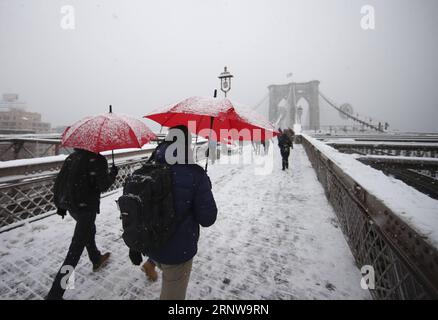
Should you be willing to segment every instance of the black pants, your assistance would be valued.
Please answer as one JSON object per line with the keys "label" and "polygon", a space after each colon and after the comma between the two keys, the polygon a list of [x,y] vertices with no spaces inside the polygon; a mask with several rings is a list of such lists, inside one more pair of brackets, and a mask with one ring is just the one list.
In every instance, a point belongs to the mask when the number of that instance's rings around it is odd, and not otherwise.
{"label": "black pants", "polygon": [[288,157],[283,157],[282,162],[282,168],[283,170],[288,169],[289,166]]}
{"label": "black pants", "polygon": [[289,160],[290,152],[281,152],[282,160],[282,168],[283,170],[288,169],[289,165],[289,161],[287,160]]}
{"label": "black pants", "polygon": [[95,240],[96,229],[95,225],[96,213],[70,213],[72,217],[76,220],[76,225],[73,236],[66,258],[56,276],[48,295],[48,298],[53,299],[61,299],[65,291],[65,285],[67,278],[63,278],[71,276],[70,272],[63,270],[63,266],[70,266],[74,269],[76,267],[83,252],[84,248],[86,248],[90,259],[93,265],[99,262],[101,254],[96,245]]}

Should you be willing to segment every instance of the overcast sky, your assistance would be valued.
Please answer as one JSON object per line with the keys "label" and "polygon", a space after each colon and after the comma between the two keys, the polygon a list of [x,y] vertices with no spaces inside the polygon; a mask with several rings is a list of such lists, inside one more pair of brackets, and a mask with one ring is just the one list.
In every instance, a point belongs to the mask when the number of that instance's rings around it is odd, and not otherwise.
{"label": "overcast sky", "polygon": [[[110,103],[116,111],[141,116],[151,110],[194,95],[210,96],[219,85],[217,77],[226,64],[235,77],[230,97],[252,107],[266,95],[268,85],[288,82],[287,74],[292,72],[294,81],[320,80],[322,92],[337,103],[350,103],[356,112],[389,122],[394,129],[417,131],[438,131],[438,0],[386,0],[382,1],[338,0],[189,0],[160,1],[82,0],[59,1],[53,0],[0,0],[0,93],[19,93],[21,99],[27,102],[29,110],[41,112],[44,120],[56,125],[70,124],[86,115],[105,112]],[[360,27],[362,5],[371,5],[375,7],[376,29],[365,31]],[[63,30],[60,25],[62,17],[61,8],[65,5],[72,5],[75,10],[75,30]]]}

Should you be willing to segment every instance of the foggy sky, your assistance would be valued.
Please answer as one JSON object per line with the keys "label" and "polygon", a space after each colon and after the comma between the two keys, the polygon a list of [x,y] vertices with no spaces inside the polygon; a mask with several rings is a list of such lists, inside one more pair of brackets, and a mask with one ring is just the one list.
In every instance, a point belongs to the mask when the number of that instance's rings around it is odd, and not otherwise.
{"label": "foggy sky", "polygon": [[[152,110],[194,95],[211,96],[219,84],[217,77],[226,64],[234,75],[230,97],[249,106],[255,106],[267,93],[267,85],[297,81],[320,80],[322,92],[337,103],[350,103],[356,112],[389,122],[393,129],[416,131],[438,131],[438,18],[438,0],[386,0],[382,1],[336,0],[228,0],[177,0],[171,1],[71,0],[67,1],[45,0],[0,0],[0,93],[19,93],[21,99],[27,102],[28,110],[41,112],[44,120],[56,125],[68,125],[86,115],[105,112],[111,103],[115,111],[141,116]],[[374,5],[376,12],[376,30],[366,32],[360,28],[361,7],[367,4]],[[73,5],[76,13],[76,30],[63,30],[60,26],[62,15],[59,11],[63,5]],[[292,79],[285,78],[289,72],[293,73]]]}

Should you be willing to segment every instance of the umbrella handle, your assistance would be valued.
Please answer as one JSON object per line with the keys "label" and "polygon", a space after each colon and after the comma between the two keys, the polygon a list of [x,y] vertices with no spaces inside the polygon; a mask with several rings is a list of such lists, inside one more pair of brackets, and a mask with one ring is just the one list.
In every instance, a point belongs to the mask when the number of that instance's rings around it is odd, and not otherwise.
{"label": "umbrella handle", "polygon": [[[208,165],[208,161],[210,150],[210,146],[211,134],[213,129],[214,117],[210,117],[210,129],[208,145],[207,152],[206,163],[205,167],[205,171],[207,174]],[[217,96],[217,89],[215,89],[214,92],[214,98],[218,97]]]}
{"label": "umbrella handle", "polygon": [[[115,167],[114,156],[114,150],[110,150],[112,151],[112,159],[113,167]],[[109,113],[112,113],[112,105],[109,105]]]}
{"label": "umbrella handle", "polygon": [[210,152],[210,145],[211,137],[213,129],[214,117],[210,117],[210,130],[208,142],[207,155],[206,160],[205,171],[207,174],[208,166],[208,160]]}
{"label": "umbrella handle", "polygon": [[195,154],[195,162],[199,161],[198,160],[198,152],[197,147],[198,139],[198,135],[196,135],[195,144],[193,150],[193,151]]}

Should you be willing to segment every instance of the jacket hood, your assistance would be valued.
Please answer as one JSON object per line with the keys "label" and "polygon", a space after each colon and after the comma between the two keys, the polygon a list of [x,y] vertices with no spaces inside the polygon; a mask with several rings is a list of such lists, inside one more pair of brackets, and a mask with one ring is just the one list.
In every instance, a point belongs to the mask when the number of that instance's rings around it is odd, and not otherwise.
{"label": "jacket hood", "polygon": [[164,141],[157,147],[155,157],[155,161],[159,163],[171,165],[178,164],[194,164],[193,152],[190,146],[187,145],[178,141],[173,142],[169,141]]}

